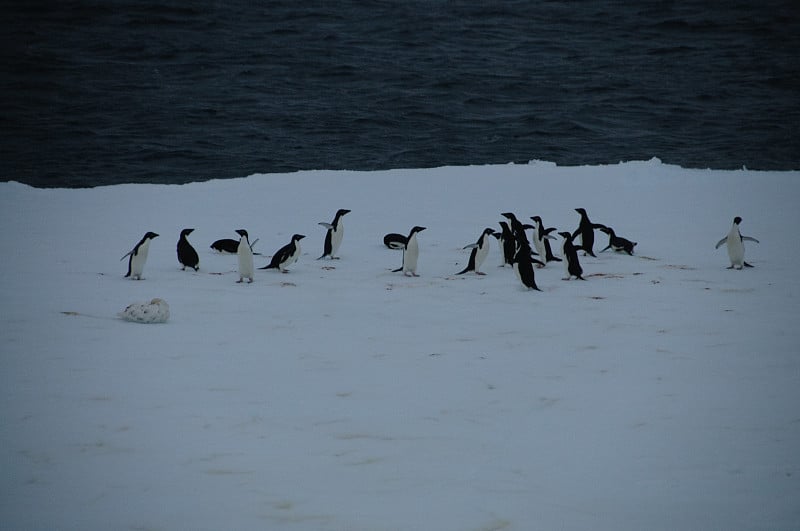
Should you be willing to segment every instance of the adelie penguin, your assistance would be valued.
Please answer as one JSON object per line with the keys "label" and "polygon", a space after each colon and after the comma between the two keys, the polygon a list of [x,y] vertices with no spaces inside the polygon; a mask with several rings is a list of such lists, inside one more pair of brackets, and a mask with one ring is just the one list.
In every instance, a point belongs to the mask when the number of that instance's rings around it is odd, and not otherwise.
{"label": "adelie penguin", "polygon": [[384,245],[390,249],[397,250],[401,250],[405,248],[407,241],[407,236],[396,233],[387,233],[383,239]]}
{"label": "adelie penguin", "polygon": [[516,251],[516,245],[517,247],[516,239],[507,222],[502,221],[498,223],[501,227],[501,231],[499,241],[503,255],[503,262],[499,265],[503,267],[507,264],[512,265]]}
{"label": "adelie penguin", "polygon": [[567,275],[563,280],[570,280],[573,276],[581,280],[585,280],[582,276],[583,271],[578,258],[577,248],[573,243],[573,237],[570,233],[565,231],[557,233],[563,237],[562,250],[562,255],[564,259]]}
{"label": "adelie penguin", "polygon": [[325,227],[327,231],[324,243],[323,253],[317,260],[328,257],[332,259],[338,259],[337,253],[343,239],[344,229],[342,217],[351,211],[347,209],[338,209],[333,220],[330,224],[322,222],[318,224]]}
{"label": "adelie penguin", "polygon": [[192,233],[194,229],[187,228],[182,230],[177,245],[177,255],[179,263],[182,265],[182,271],[189,267],[197,271],[199,270],[199,257],[196,251],[188,241],[187,236]]}
{"label": "adelie penguin", "polygon": [[455,274],[460,275],[472,270],[479,275],[486,275],[479,270],[489,252],[490,244],[490,240],[494,233],[494,230],[490,228],[485,228],[476,243],[465,246],[463,249],[472,248],[467,266],[461,271]]}
{"label": "adelie penguin", "polygon": [[556,257],[552,252],[551,246],[549,240],[556,238],[549,234],[557,229],[555,227],[545,228],[541,216],[532,216],[531,218],[534,222],[533,242],[539,255],[545,257],[545,263],[553,261],[561,261],[561,258]]}
{"label": "adelie penguin", "polygon": [[519,279],[526,288],[541,291],[536,284],[533,264],[534,260],[531,258],[532,250],[529,245],[520,240],[520,244],[515,254],[512,266]]}
{"label": "adelie penguin", "polygon": [[129,277],[136,280],[143,280],[142,273],[147,259],[149,247],[151,240],[159,236],[159,235],[153,232],[147,232],[139,242],[135,245],[133,249],[123,256],[121,260],[127,257],[129,258],[128,265],[128,269],[125,278]]}
{"label": "adelie penguin", "polygon": [[580,214],[580,220],[578,228],[572,233],[572,239],[579,235],[581,236],[581,244],[579,248],[586,254],[596,257],[593,250],[594,238],[594,229],[599,229],[605,227],[605,225],[592,223],[589,219],[585,209],[583,208],[577,208],[574,210]]}
{"label": "adelie penguin", "polygon": [[633,255],[634,248],[637,244],[637,242],[633,242],[625,238],[617,236],[613,228],[605,226],[600,228],[601,231],[609,236],[609,244],[599,252],[603,252],[610,248],[617,252],[624,251],[629,255]]}
{"label": "adelie penguin", "polygon": [[529,241],[525,232],[525,228],[523,224],[518,220],[514,214],[510,212],[506,212],[501,214],[501,215],[509,220],[510,228],[511,232],[515,238],[519,241],[523,243],[529,244]]}
{"label": "adelie penguin", "polygon": [[241,236],[237,247],[237,251],[239,271],[239,279],[236,283],[241,283],[247,278],[248,283],[252,283],[254,279],[254,267],[253,254],[247,230],[240,229],[235,232]]}
{"label": "adelie penguin", "polygon": [[716,244],[715,249],[718,249],[723,243],[727,243],[727,250],[731,264],[727,269],[737,269],[741,270],[744,267],[754,267],[748,263],[744,259],[745,250],[744,245],[744,240],[760,243],[757,239],[747,236],[742,236],[739,229],[742,218],[737,216],[734,219],[730,230],[727,236],[723,238]]}
{"label": "adelie penguin", "polygon": [[427,227],[415,226],[411,230],[407,238],[406,237],[407,242],[404,248],[403,257],[403,266],[392,271],[397,272],[402,271],[405,276],[419,276],[416,271],[419,254],[419,247],[416,235]]}
{"label": "adelie penguin", "polygon": [[[210,248],[222,254],[237,254],[238,250],[239,240],[225,238],[218,240],[211,244]],[[249,244],[252,252],[254,246],[258,242],[258,238]],[[254,256],[260,254],[253,251]]]}
{"label": "adelie penguin", "polygon": [[290,242],[279,249],[273,256],[270,263],[259,269],[278,269],[283,273],[287,273],[289,269],[286,269],[297,261],[301,253],[300,240],[306,237],[305,235],[299,234],[294,234]]}

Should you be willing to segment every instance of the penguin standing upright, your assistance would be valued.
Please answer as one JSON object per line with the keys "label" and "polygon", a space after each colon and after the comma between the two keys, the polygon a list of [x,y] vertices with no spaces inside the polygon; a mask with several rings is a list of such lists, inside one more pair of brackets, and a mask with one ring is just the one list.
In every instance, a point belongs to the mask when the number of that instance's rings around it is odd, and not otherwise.
{"label": "penguin standing upright", "polygon": [[254,279],[254,269],[253,254],[249,240],[248,232],[244,229],[240,229],[235,232],[240,235],[239,245],[238,243],[237,251],[239,270],[239,279],[236,283],[242,283],[245,278],[248,279],[248,283],[252,283]]}
{"label": "penguin standing upright", "polygon": [[743,219],[738,216],[734,218],[730,231],[727,236],[723,238],[716,244],[715,249],[718,249],[723,243],[727,243],[727,250],[731,264],[727,269],[737,269],[741,270],[744,267],[754,267],[748,263],[744,259],[745,250],[743,242],[745,240],[751,241],[759,243],[757,239],[747,236],[742,236],[739,229],[739,225]]}
{"label": "penguin standing upright", "polygon": [[583,208],[577,208],[574,210],[580,214],[580,220],[578,228],[572,233],[572,239],[579,235],[581,236],[581,245],[575,247],[582,249],[586,255],[587,254],[596,257],[593,250],[594,238],[594,229],[604,228],[606,225],[592,223],[589,219],[585,209]]}
{"label": "penguin standing upright", "polygon": [[[545,256],[545,262],[557,261],[561,261],[561,258],[557,257],[553,254],[549,240],[551,239],[555,239],[550,233],[557,230],[555,227],[545,228],[541,217],[537,215],[530,218],[535,222],[535,226],[533,236],[534,243],[540,255]],[[539,249],[540,244],[544,249],[544,255]]]}
{"label": "penguin standing upright", "polygon": [[196,251],[190,243],[188,242],[187,237],[194,229],[188,228],[182,230],[177,245],[177,253],[178,261],[182,266],[182,271],[187,267],[193,268],[195,271],[199,271],[199,257]]}
{"label": "penguin standing upright", "polygon": [[520,240],[520,243],[514,257],[512,266],[519,279],[526,288],[541,291],[536,284],[532,257],[531,259],[532,250],[529,245]]}
{"label": "penguin standing upright", "polygon": [[578,258],[577,248],[573,243],[573,237],[570,233],[565,231],[557,233],[564,238],[562,245],[562,253],[567,273],[567,277],[562,280],[570,280],[573,276],[581,280],[585,280],[582,276],[583,271]]}
{"label": "penguin standing upright", "polygon": [[490,244],[490,237],[494,234],[494,230],[490,228],[485,228],[476,243],[465,246],[463,249],[472,248],[467,266],[461,271],[455,274],[460,275],[472,270],[479,275],[484,275],[486,274],[480,271],[480,267],[487,256],[489,252]]}
{"label": "penguin standing upright", "polygon": [[351,211],[347,209],[338,209],[333,220],[330,224],[322,222],[318,223],[328,229],[325,237],[323,253],[318,260],[327,256],[334,260],[339,258],[336,254],[341,244],[344,232],[342,217]]}
{"label": "penguin standing upright", "polygon": [[139,242],[135,245],[133,249],[123,256],[121,260],[127,257],[129,258],[128,265],[128,269],[125,278],[129,277],[136,280],[143,280],[142,274],[147,258],[151,240],[159,236],[159,235],[153,232],[147,232]]}
{"label": "penguin standing upright", "polygon": [[637,244],[637,242],[633,242],[625,238],[617,236],[613,228],[607,226],[598,229],[609,236],[609,244],[599,252],[601,253],[610,248],[616,251],[624,251],[629,255],[633,255],[634,248]]}
{"label": "penguin standing upright", "polygon": [[507,264],[512,265],[516,251],[516,240],[507,222],[501,221],[498,223],[501,227],[501,234],[499,239],[503,254],[503,262],[500,264],[502,268]]}
{"label": "penguin standing upright", "polygon": [[403,264],[401,268],[393,270],[393,272],[397,272],[402,271],[405,276],[419,276],[416,271],[419,254],[419,247],[417,239],[417,234],[426,229],[426,227],[416,226],[411,229],[407,238],[407,242],[404,249],[403,256]]}
{"label": "penguin standing upright", "polygon": [[306,237],[305,235],[299,234],[294,234],[290,242],[279,249],[273,256],[270,263],[259,269],[270,269],[277,268],[283,273],[288,273],[288,267],[297,261],[301,253],[300,240]]}
{"label": "penguin standing upright", "polygon": [[509,219],[510,228],[513,235],[519,243],[528,244],[530,243],[525,232],[525,228],[522,223],[518,220],[514,214],[510,212],[500,214],[508,219]]}

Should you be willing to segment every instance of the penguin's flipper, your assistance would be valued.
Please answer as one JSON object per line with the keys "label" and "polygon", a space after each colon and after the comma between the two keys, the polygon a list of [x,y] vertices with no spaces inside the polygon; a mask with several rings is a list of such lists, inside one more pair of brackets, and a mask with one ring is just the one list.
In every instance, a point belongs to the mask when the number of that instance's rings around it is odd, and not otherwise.
{"label": "penguin's flipper", "polygon": [[741,237],[743,241],[752,241],[756,243],[760,243],[759,240],[756,239],[752,237],[747,236],[743,236]]}
{"label": "penguin's flipper", "polygon": [[[544,267],[546,264],[537,259],[533,258],[531,260],[532,262],[540,265]],[[536,288],[535,288],[533,289],[538,289]]]}
{"label": "penguin's flipper", "polygon": [[715,249],[718,249],[721,245],[727,241],[727,236],[723,238],[715,245]]}
{"label": "penguin's flipper", "polygon": [[[556,240],[557,238],[553,236],[548,233],[549,234],[545,234],[544,239]],[[553,229],[555,229],[554,227]]]}
{"label": "penguin's flipper", "polygon": [[401,266],[402,267],[392,270],[393,273],[399,272],[403,270],[403,267]]}
{"label": "penguin's flipper", "polygon": [[477,243],[472,243],[474,244],[469,244],[463,247],[462,250],[470,249],[474,249],[479,247],[479,244]]}
{"label": "penguin's flipper", "polygon": [[324,222],[319,222],[318,224],[324,227],[329,230],[333,229],[334,228],[332,224]]}
{"label": "penguin's flipper", "polygon": [[460,275],[465,273],[471,270],[470,266],[468,264],[468,266],[459,272],[454,275]]}
{"label": "penguin's flipper", "polygon": [[131,250],[123,256],[120,260],[120,261],[124,260],[124,259],[129,257],[133,254],[134,250]]}
{"label": "penguin's flipper", "polygon": [[607,229],[608,227],[604,226],[606,225],[595,223],[593,223],[592,226],[593,229]]}
{"label": "penguin's flipper", "polygon": [[611,248],[611,245],[610,244],[608,245],[600,251],[601,253],[610,248]]}

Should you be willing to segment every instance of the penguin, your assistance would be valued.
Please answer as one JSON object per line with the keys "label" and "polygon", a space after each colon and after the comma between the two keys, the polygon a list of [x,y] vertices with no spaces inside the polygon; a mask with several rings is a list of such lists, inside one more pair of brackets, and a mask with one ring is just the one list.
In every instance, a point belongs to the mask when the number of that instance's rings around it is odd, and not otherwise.
{"label": "penguin", "polygon": [[627,239],[617,236],[613,228],[607,226],[598,229],[609,236],[609,244],[599,252],[603,252],[610,248],[616,251],[623,251],[632,256],[634,249],[638,242],[633,242]]}
{"label": "penguin", "polygon": [[273,256],[270,263],[266,266],[259,268],[262,269],[279,269],[283,274],[288,272],[288,267],[297,261],[301,253],[300,240],[306,237],[305,235],[299,234],[294,234],[290,242],[279,249]]}
{"label": "penguin", "polygon": [[384,236],[383,242],[385,246],[391,249],[396,250],[400,250],[405,249],[406,244],[407,240],[406,236],[396,233],[389,233]]}
{"label": "penguin", "polygon": [[125,278],[130,277],[135,280],[143,280],[142,273],[147,259],[150,241],[160,235],[153,232],[147,232],[140,241],[136,244],[132,250],[123,256],[120,260],[129,257],[128,268]]}
{"label": "penguin", "polygon": [[222,254],[236,254],[238,249],[239,240],[231,239],[220,239],[211,244],[210,248]]}
{"label": "penguin", "polygon": [[188,241],[187,237],[195,229],[182,229],[177,245],[177,255],[179,263],[182,265],[182,270],[185,270],[187,266],[197,271],[199,270],[199,257],[196,251]]}
{"label": "penguin", "polygon": [[[238,250],[239,240],[231,239],[220,239],[211,244],[210,248],[222,254],[237,254]],[[259,240],[258,238],[249,244],[252,252],[254,246]],[[260,255],[260,253],[253,252],[254,255]]]}
{"label": "penguin", "polygon": [[503,251],[503,262],[499,265],[503,268],[506,264],[513,265],[514,256],[516,251],[516,240],[507,222],[502,221],[498,223],[501,227],[500,243]]}
{"label": "penguin", "polygon": [[[556,238],[549,234],[557,229],[555,227],[545,228],[541,217],[539,215],[530,217],[535,223],[533,238],[534,243],[540,255],[545,257],[545,263],[553,261],[561,261],[561,258],[557,257],[553,254],[549,240]],[[544,249],[544,254],[539,249],[540,244]]]}
{"label": "penguin", "polygon": [[592,223],[589,219],[585,209],[583,208],[577,208],[574,210],[580,214],[580,220],[578,228],[573,232],[572,237],[573,238],[580,234],[581,238],[581,245],[575,247],[582,249],[586,255],[587,254],[596,257],[593,250],[594,238],[594,229],[599,229],[605,227],[604,225]]}
{"label": "penguin", "polygon": [[485,273],[480,271],[480,267],[487,256],[489,252],[490,244],[490,237],[494,234],[494,230],[490,228],[485,228],[476,243],[465,246],[463,249],[472,248],[467,266],[461,271],[455,274],[460,275],[472,270],[479,275],[485,275]]}
{"label": "penguin", "polygon": [[518,220],[514,214],[510,212],[500,214],[508,219],[509,219],[510,228],[513,235],[517,238],[523,243],[527,243],[529,246],[529,241],[525,233],[525,229],[521,222]]}
{"label": "penguin", "polygon": [[531,259],[532,250],[528,244],[521,241],[514,257],[512,266],[519,279],[526,288],[541,291],[536,284],[532,257]]}
{"label": "penguin", "polygon": [[334,219],[330,224],[322,222],[318,223],[327,229],[324,245],[323,253],[318,260],[327,256],[333,259],[340,259],[336,254],[341,244],[344,232],[342,217],[351,211],[347,209],[339,209],[336,213]]}
{"label": "penguin", "polygon": [[414,226],[406,239],[407,242],[404,248],[403,259],[403,264],[401,268],[393,270],[393,272],[397,272],[402,271],[405,276],[419,276],[416,272],[419,253],[419,248],[416,234],[426,229],[426,227]]}
{"label": "penguin", "polygon": [[235,230],[241,236],[238,245],[237,250],[239,270],[239,279],[236,283],[242,283],[245,278],[248,279],[248,283],[252,283],[254,279],[254,266],[252,249],[249,240],[248,232],[244,229]]}
{"label": "penguin", "polygon": [[570,280],[573,276],[581,280],[585,280],[582,276],[583,271],[578,259],[577,251],[578,247],[574,246],[573,241],[573,237],[570,233],[565,231],[557,233],[564,238],[562,245],[562,254],[566,267],[567,277],[562,280]]}
{"label": "penguin", "polygon": [[723,238],[716,244],[715,249],[718,249],[723,243],[727,243],[727,250],[731,264],[727,269],[743,269],[743,267],[755,267],[744,260],[745,249],[743,241],[748,240],[756,243],[760,243],[757,239],[747,236],[742,236],[739,229],[739,225],[743,219],[738,216],[734,218],[730,231],[727,236]]}

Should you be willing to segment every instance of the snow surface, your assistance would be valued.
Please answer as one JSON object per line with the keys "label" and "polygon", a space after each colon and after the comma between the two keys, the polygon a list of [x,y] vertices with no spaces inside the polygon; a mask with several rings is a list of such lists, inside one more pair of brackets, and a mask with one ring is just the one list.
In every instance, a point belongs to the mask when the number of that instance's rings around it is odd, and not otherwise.
{"label": "snow surface", "polygon": [[[315,171],[169,186],[132,184],[81,190],[33,188],[13,182],[0,184],[2,236],[0,398],[0,520],[2,529],[556,530],[797,529],[800,525],[800,278],[797,274],[800,172],[686,170],[654,160],[593,167],[560,167],[547,163],[371,172]],[[539,213],[546,225],[574,231],[579,207],[637,244],[635,257],[609,252],[581,259],[588,281],[564,281],[560,263],[535,271],[542,293],[524,290],[510,268],[501,268],[496,241],[483,268],[489,274],[455,276],[470,255],[463,249],[510,209],[523,219]],[[242,227],[257,239],[257,268],[297,232],[306,234],[303,256],[288,274],[257,270],[254,284],[237,284],[236,256],[214,254],[207,246]],[[406,233],[414,224],[428,227],[420,236],[419,279],[389,272],[401,264],[401,253],[382,246],[385,232]],[[163,297],[172,308],[169,323],[143,326],[115,318],[128,303]],[[747,245],[748,270],[730,271],[725,248],[713,249],[739,214],[743,233],[761,240]],[[149,230],[156,231],[142,281],[125,280],[126,264],[118,259]],[[328,223],[338,208],[349,208],[340,260],[318,260]],[[196,228],[189,239],[201,255],[200,272],[181,271],[174,251],[181,228]],[[608,237],[597,231],[596,251],[605,246]]]}

